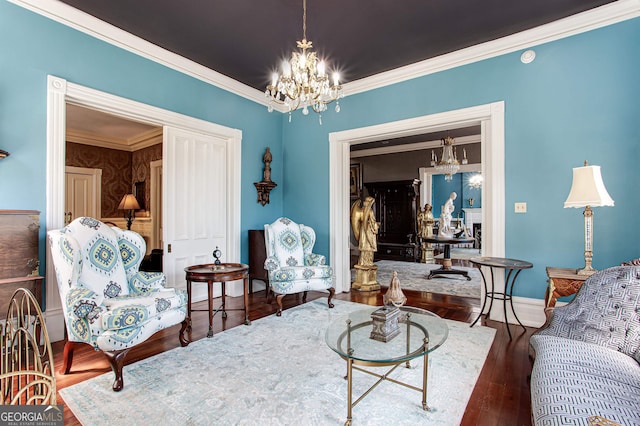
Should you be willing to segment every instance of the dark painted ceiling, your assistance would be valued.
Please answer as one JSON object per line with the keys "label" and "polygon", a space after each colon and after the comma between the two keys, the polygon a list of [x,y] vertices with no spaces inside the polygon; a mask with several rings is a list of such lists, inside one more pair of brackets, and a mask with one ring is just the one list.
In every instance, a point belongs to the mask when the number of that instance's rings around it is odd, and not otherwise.
{"label": "dark painted ceiling", "polygon": [[[313,42],[314,50],[327,62],[329,70],[341,72],[341,81],[348,82],[529,29],[612,2],[611,0],[309,0],[307,7],[307,38]],[[148,41],[257,89],[264,90],[273,72],[295,47],[296,40],[302,39],[302,0],[62,0],[63,2]]]}

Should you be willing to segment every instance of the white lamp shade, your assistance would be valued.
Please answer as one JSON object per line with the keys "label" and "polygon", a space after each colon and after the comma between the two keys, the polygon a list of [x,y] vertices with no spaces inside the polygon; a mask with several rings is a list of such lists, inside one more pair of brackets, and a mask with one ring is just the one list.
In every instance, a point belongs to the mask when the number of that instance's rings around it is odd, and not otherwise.
{"label": "white lamp shade", "polygon": [[585,166],[573,168],[573,180],[571,189],[569,195],[564,203],[564,208],[582,208],[588,206],[594,207],[597,206],[614,206],[614,201],[607,192],[602,179],[600,166]]}

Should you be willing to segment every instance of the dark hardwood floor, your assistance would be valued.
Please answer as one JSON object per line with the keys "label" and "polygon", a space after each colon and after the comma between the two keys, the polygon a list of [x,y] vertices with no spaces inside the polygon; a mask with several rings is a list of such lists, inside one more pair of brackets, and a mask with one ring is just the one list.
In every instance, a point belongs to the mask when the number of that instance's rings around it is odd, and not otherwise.
{"label": "dark hardwood floor", "polygon": [[[527,328],[526,333],[518,326],[511,325],[513,340],[509,339],[504,323],[482,320],[483,324],[496,329],[496,337],[469,402],[461,425],[530,425],[530,394],[528,378],[531,371],[531,365],[528,356],[528,341],[535,328]],[[425,292],[405,291],[408,305],[427,309],[447,319],[471,323],[478,314],[480,305],[478,300]],[[88,345],[80,345],[75,352],[71,373],[66,375],[56,373],[56,381],[58,390],[110,371],[109,366],[104,355],[91,349]],[[158,333],[146,342],[132,349],[127,356],[126,365],[179,346],[178,335],[179,325]],[[249,314],[252,321],[276,313],[276,302],[268,304],[263,290],[249,295]],[[374,305],[382,305],[383,292],[363,293],[353,291],[336,295],[336,299],[345,300]],[[243,326],[243,311],[230,311],[225,321],[218,314],[214,320],[214,333],[237,326]],[[191,340],[206,338],[208,320],[206,312],[194,312]],[[52,345],[55,356],[56,371],[60,371],[62,364],[62,350],[65,342],[57,342]],[[291,295],[284,298],[285,310],[302,303],[301,296]],[[79,425],[72,412],[64,405],[64,425]],[[227,308],[242,308],[242,297],[227,298]],[[327,296],[319,292],[309,292],[308,301]],[[200,302],[194,307],[206,309],[206,302]],[[58,404],[64,404],[64,400],[58,395]],[[125,365],[125,387],[127,386]]]}

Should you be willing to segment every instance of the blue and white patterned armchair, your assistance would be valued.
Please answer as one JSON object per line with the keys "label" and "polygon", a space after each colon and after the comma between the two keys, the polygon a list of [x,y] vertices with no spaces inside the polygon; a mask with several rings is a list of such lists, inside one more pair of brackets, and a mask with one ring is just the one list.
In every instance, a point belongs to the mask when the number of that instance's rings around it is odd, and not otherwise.
{"label": "blue and white patterned armchair", "polygon": [[269,274],[269,283],[271,290],[275,293],[278,306],[277,316],[281,316],[282,310],[282,300],[285,295],[303,292],[303,303],[306,302],[307,290],[329,290],[328,303],[329,308],[333,308],[331,301],[335,293],[333,286],[334,276],[332,268],[326,264],[326,257],[312,252],[316,237],[313,229],[302,224],[298,224],[287,218],[281,217],[271,224],[265,225],[265,231],[266,259],[264,265]]}
{"label": "blue and white patterned armchair", "polygon": [[48,232],[50,246],[66,323],[67,339],[64,350],[63,374],[67,374],[71,368],[75,343],[86,343],[105,353],[115,374],[113,390],[118,391],[123,388],[122,370],[125,356],[130,348],[145,341],[156,332],[182,322],[179,338],[183,347],[189,343],[181,336],[187,325],[185,321],[187,298],[185,291],[166,287],[164,273],[139,271],[138,269],[146,250],[146,244],[139,234],[110,227],[95,219],[81,216],[62,229]]}

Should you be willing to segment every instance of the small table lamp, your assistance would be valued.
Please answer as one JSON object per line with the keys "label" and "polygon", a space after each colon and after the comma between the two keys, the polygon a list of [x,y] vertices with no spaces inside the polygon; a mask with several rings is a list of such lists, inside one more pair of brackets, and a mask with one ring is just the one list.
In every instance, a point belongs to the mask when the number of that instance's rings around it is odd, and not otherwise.
{"label": "small table lamp", "polygon": [[141,208],[137,200],[133,194],[126,194],[122,199],[118,207],[119,210],[125,210],[124,217],[127,221],[127,230],[130,230],[132,223],[135,218],[135,210],[139,209]]}
{"label": "small table lamp", "polygon": [[600,166],[589,166],[586,160],[584,166],[573,168],[573,181],[569,196],[564,203],[564,208],[585,208],[583,213],[585,223],[584,227],[585,235],[585,267],[576,271],[577,275],[591,275],[597,271],[592,267],[593,249],[593,237],[592,233],[593,223],[593,213],[590,207],[603,206],[614,206],[614,201],[608,193],[604,185],[601,174]]}

